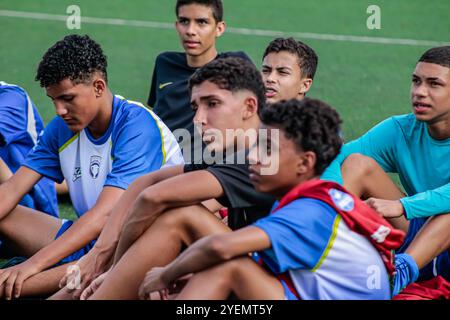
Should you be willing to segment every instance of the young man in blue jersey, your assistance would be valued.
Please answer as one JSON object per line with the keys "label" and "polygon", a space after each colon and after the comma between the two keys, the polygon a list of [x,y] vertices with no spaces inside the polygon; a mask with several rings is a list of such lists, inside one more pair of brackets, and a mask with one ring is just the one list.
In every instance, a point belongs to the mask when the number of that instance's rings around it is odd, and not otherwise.
{"label": "young man in blue jersey", "polygon": [[225,23],[223,19],[223,5],[221,0],[177,0],[175,10],[177,19],[175,26],[184,52],[163,52],[156,59],[152,77],[150,91],[147,103],[153,110],[166,124],[170,130],[185,129],[190,133],[192,139],[179,141],[186,160],[193,163],[195,159],[195,151],[199,151],[202,145],[195,145],[193,141],[195,132],[193,123],[194,113],[190,106],[190,96],[188,88],[188,80],[196,70],[214,59],[235,56],[250,60],[244,52],[234,52],[218,53],[216,46],[216,40],[225,32]]}
{"label": "young man in blue jersey", "polygon": [[[392,224],[408,232],[405,242],[398,252],[396,260],[397,272],[395,279],[394,295],[416,279],[425,280],[440,275],[450,281],[449,235],[450,223],[450,169],[448,158],[450,160],[450,46],[431,48],[425,52],[419,60],[412,75],[411,95],[413,114],[391,117],[377,125],[360,138],[345,145],[340,155],[325,173],[322,178],[342,182],[350,191],[367,199],[367,203],[392,222]],[[396,187],[385,172],[393,172],[398,173],[406,195]]]}
{"label": "young man in blue jersey", "polygon": [[[5,176],[16,172],[24,161],[27,155],[36,144],[44,128],[43,122],[34,104],[26,92],[19,86],[0,81],[0,159],[4,164],[2,169],[0,169],[0,184],[7,180]],[[58,218],[58,208],[55,187],[55,183],[47,178],[42,178],[24,198],[20,200],[19,204],[47,213]]]}
{"label": "young man in blue jersey", "polygon": [[[47,287],[55,279],[60,279],[64,273],[65,267],[45,272],[46,277],[39,274],[46,269],[78,259],[89,250],[100,233],[110,212],[122,194],[137,177],[164,167],[183,163],[182,155],[175,138],[159,118],[143,106],[112,94],[107,84],[107,61],[100,46],[88,36],[70,35],[59,41],[47,51],[39,65],[36,78],[54,103],[57,116],[47,127],[37,145],[14,175],[0,186],[0,236],[13,246],[18,254],[29,257],[25,262],[0,271],[0,296],[9,299],[19,297],[25,281],[36,274],[42,287]],[[57,182],[67,181],[71,199],[79,219],[75,222],[54,218],[18,205],[19,200],[44,176]],[[39,289],[39,284],[34,283],[32,290]]]}
{"label": "young man in blue jersey", "polygon": [[[239,299],[321,299],[390,299],[389,274],[395,269],[390,260],[391,250],[401,243],[402,232],[391,228],[387,222],[360,200],[349,194],[338,184],[319,180],[320,174],[337,155],[341,146],[339,114],[321,101],[307,98],[301,101],[297,99],[274,104],[260,112],[262,124],[260,128],[268,131],[266,139],[258,139],[258,145],[250,153],[250,179],[258,191],[272,194],[279,200],[270,215],[245,228],[233,232],[210,236],[197,241],[166,267],[155,268],[148,273],[140,291],[140,298],[147,298],[151,292],[160,291],[165,298],[168,289],[179,278],[190,274],[194,274],[177,298],[182,299],[226,299],[232,294]],[[263,174],[267,164],[276,159],[279,163],[279,170],[274,174]],[[377,232],[383,229],[391,232],[387,238],[381,237]],[[248,254],[258,252],[257,261],[252,261]],[[270,152],[260,152],[266,149]]]}

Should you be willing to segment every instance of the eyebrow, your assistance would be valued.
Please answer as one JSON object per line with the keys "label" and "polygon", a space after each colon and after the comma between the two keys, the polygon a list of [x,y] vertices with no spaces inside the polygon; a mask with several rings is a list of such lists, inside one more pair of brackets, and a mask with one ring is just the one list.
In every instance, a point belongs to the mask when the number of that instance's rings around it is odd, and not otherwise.
{"label": "eyebrow", "polygon": [[47,98],[48,97],[54,100],[55,99],[59,99],[69,97],[75,96],[75,94],[69,93],[65,93],[63,94],[62,94],[54,98],[47,94]]}
{"label": "eyebrow", "polygon": [[[430,80],[437,80],[443,82],[445,81],[441,78],[437,77],[425,77],[425,79],[429,81]],[[413,74],[412,76],[413,78],[417,78],[421,79],[422,77],[416,74]]]}

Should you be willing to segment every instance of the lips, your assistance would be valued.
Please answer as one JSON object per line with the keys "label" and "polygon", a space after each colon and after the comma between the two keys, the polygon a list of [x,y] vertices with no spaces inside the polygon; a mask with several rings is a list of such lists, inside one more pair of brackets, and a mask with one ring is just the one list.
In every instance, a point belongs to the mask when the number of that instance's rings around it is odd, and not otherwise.
{"label": "lips", "polygon": [[413,102],[413,108],[416,114],[417,113],[423,113],[428,111],[432,106],[429,104],[424,103],[420,102]]}
{"label": "lips", "polygon": [[259,181],[260,175],[258,171],[252,168],[252,166],[250,166],[249,169],[249,177],[252,182],[257,182]]}
{"label": "lips", "polygon": [[277,93],[277,92],[274,88],[270,87],[266,87],[266,89],[265,94],[266,98],[270,98],[274,97]]}
{"label": "lips", "polygon": [[194,41],[187,40],[189,41],[184,41],[185,46],[190,49],[194,49],[198,47],[199,45],[200,47],[200,42]]}

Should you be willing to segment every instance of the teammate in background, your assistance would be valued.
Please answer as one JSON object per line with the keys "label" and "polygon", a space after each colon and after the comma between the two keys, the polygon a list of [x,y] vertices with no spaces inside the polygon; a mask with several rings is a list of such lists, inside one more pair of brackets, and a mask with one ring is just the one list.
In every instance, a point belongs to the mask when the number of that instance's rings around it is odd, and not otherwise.
{"label": "teammate in background", "polygon": [[[218,53],[216,46],[216,40],[225,32],[225,23],[223,19],[223,5],[221,0],[177,0],[175,10],[177,20],[175,24],[184,52],[163,52],[156,59],[151,84],[149,97],[147,103],[172,131],[179,129],[188,129],[191,138],[180,142],[186,161],[193,163],[195,159],[194,154],[201,152],[202,144],[196,146],[193,141],[195,133],[193,119],[195,114],[190,105],[190,95],[188,87],[188,80],[198,68],[215,59],[233,56],[251,60],[244,52],[234,52]],[[186,154],[186,150],[190,151],[190,156]]]}
{"label": "teammate in background", "polygon": [[[250,178],[258,191],[274,195],[279,201],[270,215],[245,228],[229,233],[209,236],[195,242],[175,260],[165,267],[151,269],[140,289],[140,298],[147,298],[151,292],[162,291],[162,297],[167,298],[167,291],[178,278],[195,273],[177,298],[185,300],[192,299],[228,299],[231,293],[239,299],[290,299],[391,299],[389,277],[394,269],[391,260],[391,250],[402,243],[403,232],[391,228],[388,223],[359,199],[349,194],[338,184],[319,180],[319,176],[338,153],[341,146],[341,139],[338,134],[340,121],[338,113],[321,101],[307,98],[301,101],[297,99],[274,104],[261,111],[262,128],[269,130],[267,141],[259,140],[259,148],[265,144],[270,151],[269,158],[279,159],[279,171],[273,175],[262,174],[267,159],[256,147],[249,155],[253,163],[250,167]],[[390,231],[386,238],[382,237],[378,230]],[[247,254],[257,252],[254,262]],[[376,283],[369,278],[376,276]]]}
{"label": "teammate in background", "polygon": [[[43,122],[35,106],[26,92],[21,87],[0,81],[0,161],[4,162],[0,170],[0,184],[6,181],[8,176],[15,173],[23,163],[27,155],[37,142],[44,129]],[[55,183],[47,178],[43,178],[20,200],[19,204],[48,214],[52,216],[58,217],[58,207],[55,189]]]}
{"label": "teammate in background", "polygon": [[263,55],[262,70],[262,75],[266,89],[266,102],[270,104],[283,100],[296,99],[302,100],[311,87],[318,64],[318,58],[313,49],[304,43],[291,38],[278,38],[270,42]]}
{"label": "teammate in background", "polygon": [[[13,245],[17,253],[30,258],[23,263],[0,271],[0,296],[8,299],[20,297],[23,284],[27,295],[57,285],[67,268],[63,266],[39,274],[46,269],[78,259],[90,249],[103,228],[108,216],[122,194],[137,177],[164,167],[183,163],[181,152],[173,135],[157,116],[143,106],[112,94],[107,84],[107,61],[100,46],[88,36],[70,35],[59,41],[47,51],[39,65],[36,78],[54,104],[58,116],[48,125],[34,150],[30,153],[24,163],[10,179],[0,185],[0,237]],[[16,206],[20,199],[44,176],[57,182],[67,181],[72,202],[79,219],[75,222],[58,219],[22,206]],[[35,275],[40,280],[31,287],[27,287],[25,281]]]}
{"label": "teammate in background", "polygon": [[[367,199],[367,203],[389,220],[395,226],[408,232],[405,242],[399,250],[396,259],[397,274],[395,278],[394,295],[416,280],[425,280],[440,275],[450,281],[450,260],[449,256],[450,238],[450,172],[449,162],[450,155],[450,46],[428,49],[418,61],[412,76],[411,95],[413,113],[389,118],[373,128],[360,138],[345,145],[338,157],[323,175],[324,179],[342,182],[345,187],[354,194]],[[385,172],[398,173],[406,194],[400,191]]]}

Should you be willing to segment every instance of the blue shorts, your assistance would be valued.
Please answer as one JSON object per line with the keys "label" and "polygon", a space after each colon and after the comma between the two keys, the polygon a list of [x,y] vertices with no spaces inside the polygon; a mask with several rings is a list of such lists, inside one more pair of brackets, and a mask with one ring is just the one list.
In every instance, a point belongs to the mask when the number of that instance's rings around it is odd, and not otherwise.
{"label": "blue shorts", "polygon": [[[95,244],[96,240],[93,240],[90,242],[84,247],[73,253],[60,261],[57,265],[60,265],[68,263],[79,260],[80,258],[86,254],[92,249]],[[74,221],[67,220],[63,220],[63,221],[62,225],[57,234],[55,238],[55,240],[58,238],[72,226],[73,222]]]}
{"label": "blue shorts", "polygon": [[[427,265],[423,268],[420,271],[419,277],[417,281],[421,281],[428,280],[439,275],[443,276],[446,280],[450,281],[450,257],[447,249],[446,251],[440,254]],[[426,223],[428,218],[415,218],[410,220],[409,228],[405,240],[403,244],[397,251],[399,253],[403,253],[411,243],[424,224]]]}

